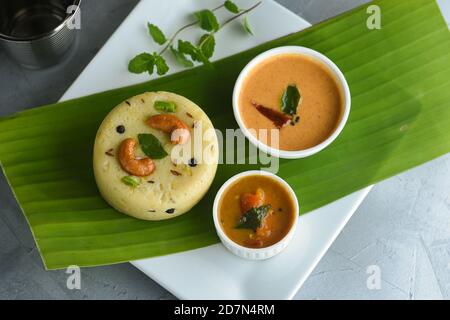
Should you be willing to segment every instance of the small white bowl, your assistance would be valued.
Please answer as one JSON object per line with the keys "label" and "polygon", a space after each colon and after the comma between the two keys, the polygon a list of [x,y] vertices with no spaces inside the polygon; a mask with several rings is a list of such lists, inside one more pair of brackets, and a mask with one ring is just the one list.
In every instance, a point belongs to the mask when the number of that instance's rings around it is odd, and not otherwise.
{"label": "small white bowl", "polygon": [[[224,183],[216,195],[213,206],[213,219],[217,234],[225,247],[234,254],[240,257],[250,260],[262,260],[270,258],[276,255],[286,248],[293,237],[298,223],[299,211],[298,201],[295,193],[288,183],[281,178],[271,173],[264,171],[253,170],[240,173],[232,177]],[[273,178],[288,190],[293,200],[295,213],[294,216],[294,221],[288,233],[278,242],[271,246],[263,248],[249,248],[239,245],[228,237],[223,230],[219,220],[219,212],[218,214],[219,203],[224,192],[228,187],[236,181],[246,176],[250,176],[253,175],[264,175]]]}
{"label": "small white bowl", "polygon": [[[285,46],[272,49],[262,53],[249,62],[241,72],[237,80],[234,88],[232,101],[234,114],[236,120],[240,128],[249,141],[261,150],[273,156],[288,159],[294,159],[308,157],[322,150],[332,143],[342,131],[346,123],[349,116],[351,104],[351,96],[348,84],[343,74],[337,66],[328,58],[322,54],[314,50],[305,47],[297,46]],[[323,63],[331,72],[334,75],[343,94],[344,104],[343,102],[344,111],[339,123],[334,132],[323,142],[313,147],[303,150],[289,151],[273,148],[259,141],[245,126],[242,120],[239,109],[239,96],[242,85],[245,79],[253,68],[268,58],[283,54],[299,54],[313,58]]]}

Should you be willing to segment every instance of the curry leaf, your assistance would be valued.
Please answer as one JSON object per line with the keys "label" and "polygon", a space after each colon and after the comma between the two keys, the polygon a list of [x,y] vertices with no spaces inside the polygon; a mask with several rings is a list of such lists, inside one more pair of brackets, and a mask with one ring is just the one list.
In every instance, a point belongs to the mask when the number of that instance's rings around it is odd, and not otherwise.
{"label": "curry leaf", "polygon": [[292,84],[287,87],[282,96],[281,101],[281,108],[284,113],[291,115],[293,115],[297,113],[297,108],[301,98],[300,92],[295,84]]}
{"label": "curry leaf", "polygon": [[237,225],[236,228],[241,229],[251,229],[255,232],[260,227],[261,227],[263,221],[269,212],[269,211],[271,207],[270,205],[266,205],[254,208],[253,208],[248,211],[242,216]]}
{"label": "curry leaf", "polygon": [[138,137],[139,143],[142,150],[146,155],[152,159],[160,159],[165,158],[168,154],[164,149],[161,144],[160,142],[154,135],[150,134],[139,134]]}
{"label": "curry leaf", "polygon": [[212,11],[207,9],[205,9],[194,13],[195,17],[196,17],[201,28],[207,31],[214,31],[214,32],[219,30],[219,24],[216,17]]}
{"label": "curry leaf", "polygon": [[238,6],[233,2],[229,0],[226,0],[224,4],[225,8],[229,11],[236,14],[237,12],[238,14],[240,10]]}
{"label": "curry leaf", "polygon": [[167,40],[166,36],[164,34],[156,25],[149,23],[147,24],[149,32],[151,36],[155,42],[161,45],[165,43]]}
{"label": "curry leaf", "polygon": [[175,58],[182,66],[187,67],[191,67],[194,65],[192,61],[188,59],[185,55],[176,49],[172,46],[170,46],[170,49]]}

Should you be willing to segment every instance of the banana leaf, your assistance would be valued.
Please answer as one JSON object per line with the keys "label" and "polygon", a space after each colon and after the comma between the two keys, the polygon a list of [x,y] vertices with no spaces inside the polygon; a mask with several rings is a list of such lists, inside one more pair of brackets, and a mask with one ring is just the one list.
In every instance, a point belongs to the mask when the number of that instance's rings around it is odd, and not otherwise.
{"label": "banana leaf", "polygon": [[47,269],[63,268],[69,265],[90,266],[116,263],[178,252],[218,243],[211,217],[212,201],[217,190],[224,181],[235,173],[260,166],[256,165],[220,165],[211,189],[201,202],[188,213],[175,219],[158,222],[140,221],[119,213],[107,205],[98,192],[92,173],[92,151],[95,133],[104,116],[120,102],[131,96],[147,91],[164,90],[184,95],[201,106],[220,130],[238,127],[231,113],[231,95],[235,80],[245,64],[260,52],[282,45],[302,45],[318,50],[332,59],[344,72],[352,92],[352,111],[344,131],[330,147],[312,157],[296,160],[281,160],[278,174],[289,182],[298,195],[302,214],[324,205],[360,189],[442,155],[450,151],[450,34],[435,1],[423,0],[399,1],[383,0],[371,2],[381,8],[382,25],[380,30],[368,30],[366,23],[368,15],[364,6],[301,32],[292,34],[214,63],[213,71],[199,67],[137,85],[101,93],[69,101],[29,110],[0,120],[0,159],[2,167],[31,228]]}

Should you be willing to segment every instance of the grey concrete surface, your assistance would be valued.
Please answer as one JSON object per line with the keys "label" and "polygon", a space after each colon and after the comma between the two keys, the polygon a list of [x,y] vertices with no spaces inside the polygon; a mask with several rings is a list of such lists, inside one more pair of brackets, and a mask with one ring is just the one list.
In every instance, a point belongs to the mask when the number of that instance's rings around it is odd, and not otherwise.
{"label": "grey concrete surface", "polygon": [[[450,156],[448,155],[378,184],[371,192],[296,296],[298,299],[450,299]],[[82,269],[83,285],[81,290],[68,290],[66,286],[67,275],[62,271],[45,271],[26,222],[3,176],[0,176],[0,299],[174,299],[169,293],[129,264],[122,264],[104,267]],[[72,55],[63,63],[47,70],[33,71],[23,69],[12,62],[0,50],[0,117],[34,106],[57,101],[138,1],[134,0],[85,0],[82,15],[84,30]],[[277,0],[283,5],[314,24],[368,1],[363,0]],[[367,268],[372,265],[379,266],[381,273],[381,289],[369,290],[366,284],[368,279]]]}

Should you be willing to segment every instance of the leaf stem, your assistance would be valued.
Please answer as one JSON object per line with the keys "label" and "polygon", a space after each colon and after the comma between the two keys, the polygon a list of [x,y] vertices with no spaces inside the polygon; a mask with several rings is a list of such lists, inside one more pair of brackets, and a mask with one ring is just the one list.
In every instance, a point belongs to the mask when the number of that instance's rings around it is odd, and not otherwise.
{"label": "leaf stem", "polygon": [[217,6],[216,8],[212,9],[213,12],[218,10],[224,7],[226,5],[224,4]]}
{"label": "leaf stem", "polygon": [[[159,55],[162,55],[170,46],[181,32],[184,31],[184,30],[194,26],[197,25],[198,21],[196,21],[191,23],[190,23],[182,27],[174,33],[174,34],[169,40],[166,46],[160,51]],[[222,4],[211,10],[214,12],[224,7],[226,5]]]}
{"label": "leaf stem", "polygon": [[233,21],[243,15],[251,11],[257,7],[263,2],[261,1],[260,1],[251,7],[247,9],[242,11],[224,22],[221,27],[222,28],[229,23]]}
{"label": "leaf stem", "polygon": [[177,31],[175,33],[169,40],[166,46],[160,51],[159,55],[162,55],[170,46],[179,34],[184,30],[196,25],[199,22],[197,21],[190,23],[182,27]]}

